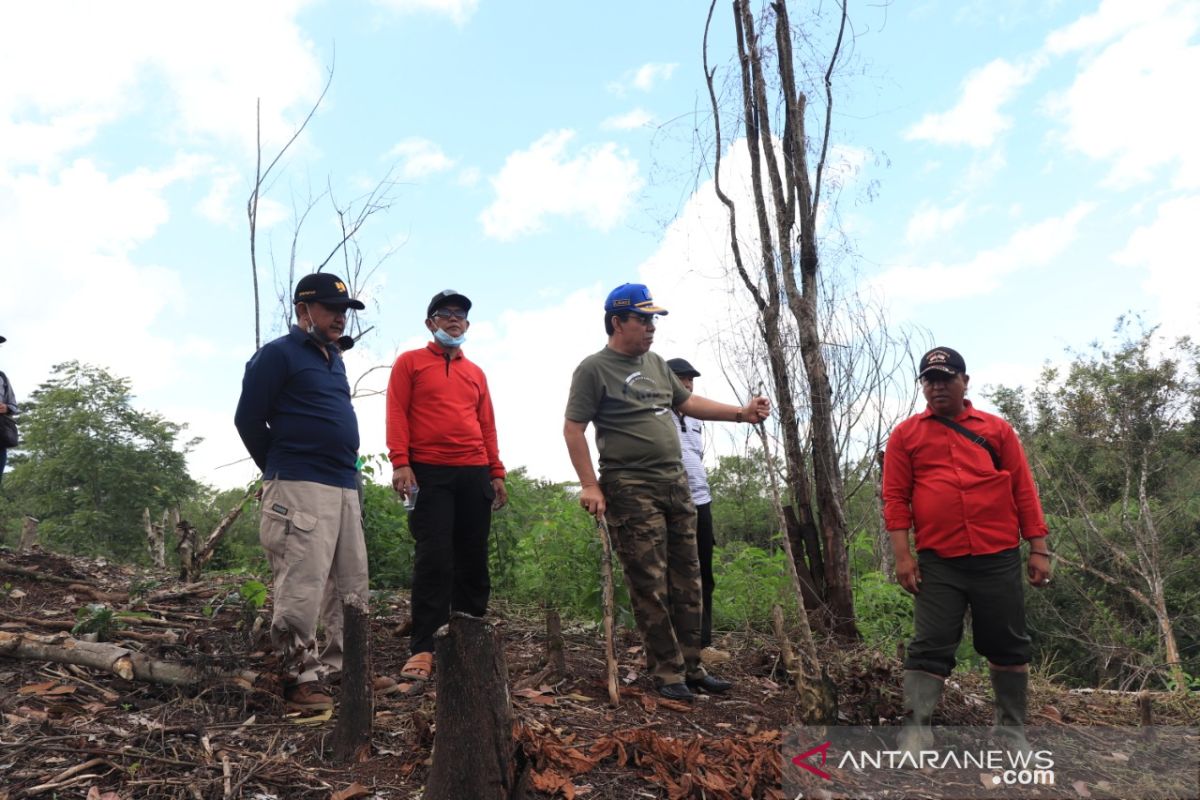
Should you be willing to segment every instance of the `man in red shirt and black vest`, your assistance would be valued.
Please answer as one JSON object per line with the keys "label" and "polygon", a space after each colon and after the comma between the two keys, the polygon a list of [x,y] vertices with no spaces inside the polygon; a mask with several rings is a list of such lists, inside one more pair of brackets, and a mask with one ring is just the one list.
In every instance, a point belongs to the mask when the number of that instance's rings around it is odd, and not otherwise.
{"label": "man in red shirt and black vest", "polygon": [[[969,381],[963,356],[948,347],[937,347],[925,354],[919,362],[919,378],[928,409],[899,424],[890,436],[884,460],[883,483],[884,518],[893,545],[898,582],[914,596],[914,636],[907,649],[904,677],[905,728],[900,733],[899,748],[912,754],[933,745],[930,721],[945,679],[952,672],[966,609],[971,607],[974,648],[989,660],[995,699],[995,737],[1012,748],[1028,750],[1024,734],[1030,642],[1025,625],[1020,546],[1022,539],[1030,544],[1026,574],[1031,585],[1040,588],[1050,583],[1050,556],[1046,541],[1047,530],[1032,474],[1017,434],[1005,420],[977,409],[965,397]],[[916,559],[909,546],[910,530],[915,536]]]}
{"label": "man in red shirt and black vest", "polygon": [[415,542],[412,606],[411,656],[400,675],[413,680],[426,680],[432,672],[434,631],[447,622],[451,610],[483,617],[489,600],[488,546],[491,512],[506,504],[505,469],[499,457],[495,421],[489,390],[483,371],[464,356],[461,349],[469,324],[470,299],[449,288],[432,297],[424,323],[435,339],[423,348],[402,353],[393,366],[387,392],[387,439],[395,489],[410,502],[409,526]]}

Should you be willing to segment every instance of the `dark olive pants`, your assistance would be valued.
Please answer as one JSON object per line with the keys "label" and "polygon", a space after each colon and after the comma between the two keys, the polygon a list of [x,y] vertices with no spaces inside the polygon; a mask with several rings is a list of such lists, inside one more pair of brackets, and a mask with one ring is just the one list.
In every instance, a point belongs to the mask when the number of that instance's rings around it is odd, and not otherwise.
{"label": "dark olive pants", "polygon": [[451,610],[478,616],[485,615],[490,595],[490,578],[488,570],[488,538],[490,530],[491,508],[495,493],[487,466],[444,466],[413,463],[412,468],[419,488],[416,505],[409,517],[409,527],[415,541],[412,610],[411,653],[434,651],[434,632],[448,621]]}
{"label": "dark olive pants", "polygon": [[1022,566],[1019,549],[1014,548],[994,554],[943,558],[928,550],[918,552],[918,563],[922,580],[914,604],[914,636],[908,647],[904,668],[948,677],[956,664],[955,654],[962,637],[966,609],[971,609],[973,643],[976,651],[995,665],[1012,666],[1029,663],[1031,655],[1030,637],[1026,633]]}

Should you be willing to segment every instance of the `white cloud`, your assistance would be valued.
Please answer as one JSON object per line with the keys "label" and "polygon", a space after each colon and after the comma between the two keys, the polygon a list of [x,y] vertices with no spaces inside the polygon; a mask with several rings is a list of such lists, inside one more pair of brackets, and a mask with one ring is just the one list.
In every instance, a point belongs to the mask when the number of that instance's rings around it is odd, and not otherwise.
{"label": "white cloud", "polygon": [[461,186],[470,187],[477,185],[482,176],[479,168],[472,166],[461,169],[456,178],[456,183]]}
{"label": "white cloud", "polygon": [[661,63],[649,62],[635,69],[625,72],[620,80],[609,83],[607,88],[615,94],[623,95],[630,90],[635,90],[643,92],[650,92],[660,83],[670,80],[679,65],[675,63]]}
{"label": "white cloud", "polygon": [[[1002,278],[1019,271],[1051,264],[1078,238],[1078,226],[1094,210],[1091,204],[1084,203],[1076,206],[1061,217],[1055,217],[1017,230],[1004,245],[994,249],[983,251],[967,262],[954,264],[933,263],[923,266],[901,266],[889,270],[870,281],[870,287],[896,307],[921,305],[935,299],[939,302],[985,294],[999,287]],[[937,293],[930,294],[930,286],[937,286]]]}
{"label": "white cloud", "polygon": [[1147,271],[1143,289],[1157,300],[1159,307],[1157,319],[1162,325],[1164,333],[1170,336],[1189,335],[1196,337],[1200,324],[1200,259],[1196,258],[1195,235],[1197,222],[1200,218],[1200,194],[1170,200],[1161,204],[1154,222],[1135,229],[1123,250],[1114,256],[1115,262]]}
{"label": "white cloud", "polygon": [[[233,203],[231,199],[234,188],[245,185],[240,175],[233,169],[227,167],[216,170],[212,177],[212,185],[207,195],[198,202],[196,209],[201,216],[219,225],[231,228],[242,221],[236,213],[243,209],[243,202]],[[238,200],[244,202],[244,197]]]}
{"label": "white cloud", "polygon": [[299,3],[241,4],[228,0],[207,5],[201,13],[194,7],[148,1],[109,6],[94,4],[61,5],[34,3],[6,8],[5,29],[12,31],[55,31],[53,36],[9,35],[0,51],[0,72],[22,78],[0,83],[0,135],[6,142],[0,165],[34,164],[45,167],[95,138],[101,127],[142,106],[150,90],[161,91],[161,117],[172,119],[174,137],[208,137],[234,142],[249,151],[255,144],[255,101],[261,97],[263,140],[267,147],[285,140],[293,128],[296,110],[316,97],[322,73],[309,43],[294,22]]}
{"label": "white cloud", "polygon": [[[132,254],[171,219],[165,193],[173,183],[195,177],[200,165],[196,159],[182,159],[161,170],[142,169],[112,178],[87,160],[79,160],[53,177],[0,174],[0,234],[17,269],[5,272],[5,291],[0,294],[0,319],[5,320],[11,344],[6,359],[31,389],[47,375],[50,365],[73,359],[102,365],[132,379],[139,392],[169,385],[187,372],[191,359],[206,352],[203,341],[172,331],[164,335],[156,329],[170,314],[179,312],[187,301],[179,273],[155,264],[137,262]],[[31,303],[26,298],[43,296],[52,291],[53,302]],[[63,235],[63,220],[70,220],[70,235]]]}
{"label": "white cloud", "polygon": [[1060,55],[1082,50],[1080,67],[1071,86],[1048,101],[1050,116],[1063,122],[1062,140],[1067,146],[1094,159],[1113,162],[1109,182],[1124,185],[1146,182],[1162,169],[1173,166],[1172,179],[1176,188],[1200,188],[1200,152],[1194,144],[1200,140],[1200,105],[1185,98],[1195,95],[1195,76],[1200,74],[1200,45],[1194,40],[1200,28],[1200,6],[1194,2],[1137,2],[1106,0],[1100,10],[1047,37],[1047,49]]}
{"label": "white cloud", "polygon": [[401,160],[401,178],[408,180],[421,178],[440,172],[452,169],[457,162],[445,155],[436,143],[419,137],[411,137],[398,142],[389,152],[389,157]]}
{"label": "white cloud", "polygon": [[636,108],[628,112],[605,119],[601,124],[604,129],[621,130],[631,130],[648,126],[653,122],[654,118],[650,113],[640,108]]}
{"label": "white cloud", "polygon": [[403,14],[418,13],[430,13],[447,16],[457,25],[462,26],[468,21],[478,7],[478,0],[375,0],[376,3]]}
{"label": "white cloud", "polygon": [[906,241],[910,244],[920,244],[931,240],[956,228],[966,217],[966,203],[947,208],[940,208],[923,202],[909,220],[906,232]]}
{"label": "white cloud", "polygon": [[907,139],[929,141],[941,144],[961,144],[979,148],[991,146],[998,135],[1011,128],[1012,119],[1000,112],[1001,107],[1012,99],[1018,89],[1030,81],[1038,72],[1042,63],[1041,59],[1035,59],[1025,64],[1014,64],[1004,59],[996,59],[983,67],[970,73],[963,82],[962,94],[957,104],[947,112],[927,114],[904,134]]}
{"label": "white cloud", "polygon": [[634,87],[644,92],[648,92],[652,90],[657,82],[669,80],[678,66],[676,63],[648,63],[637,69],[632,81]]}
{"label": "white cloud", "polygon": [[542,229],[546,218],[552,216],[580,217],[590,227],[604,231],[612,229],[626,214],[634,196],[643,186],[637,163],[625,150],[612,143],[583,147],[574,157],[568,154],[568,146],[576,136],[574,131],[561,130],[548,133],[532,144],[529,149],[510,154],[501,170],[491,181],[497,197],[480,216],[486,235],[497,239],[510,240]]}

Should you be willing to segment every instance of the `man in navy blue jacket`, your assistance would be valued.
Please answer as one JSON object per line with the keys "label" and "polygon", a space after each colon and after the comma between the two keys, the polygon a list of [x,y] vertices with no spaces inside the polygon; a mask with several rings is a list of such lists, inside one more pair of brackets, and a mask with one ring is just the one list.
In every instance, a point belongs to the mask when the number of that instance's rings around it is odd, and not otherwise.
{"label": "man in navy blue jacket", "polygon": [[[294,300],[297,321],[286,335],[266,344],[248,361],[234,422],[246,448],[263,473],[262,514],[259,539],[270,560],[274,578],[271,640],[291,676],[285,695],[290,708],[301,710],[332,709],[332,698],[321,688],[320,677],[342,669],[341,605],[344,597],[367,598],[369,573],[355,476],[359,434],[344,363],[337,342],[345,333],[347,309],[363,310],[364,304],[350,296],[345,284],[331,273],[313,273],[302,278],[295,287]],[[315,635],[319,616],[326,630],[326,645],[318,655]]]}

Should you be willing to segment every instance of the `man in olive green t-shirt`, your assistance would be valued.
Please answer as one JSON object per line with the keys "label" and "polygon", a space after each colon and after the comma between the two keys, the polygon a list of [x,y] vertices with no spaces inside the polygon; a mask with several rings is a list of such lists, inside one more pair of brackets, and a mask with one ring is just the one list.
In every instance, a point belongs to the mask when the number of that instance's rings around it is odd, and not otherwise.
{"label": "man in olive green t-shirt", "polygon": [[[696,419],[756,423],[769,417],[769,400],[756,396],[744,407],[722,404],[688,392],[659,355],[650,352],[657,317],[669,313],[656,305],[643,284],[624,284],[611,291],[605,305],[606,348],[582,360],[573,375],[564,428],[567,449],[581,484],[580,503],[589,513],[606,518],[624,573],[650,672],[661,695],[674,700],[693,700],[693,690],[722,694],[733,686],[730,682],[708,675],[700,663],[701,583],[695,532],[696,515],[682,462],[679,441],[673,429],[672,408]],[[596,441],[600,459],[600,477],[597,481],[584,431],[592,421],[596,426]]]}

